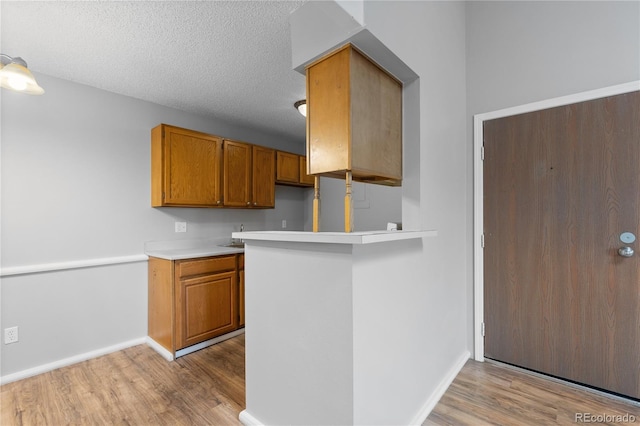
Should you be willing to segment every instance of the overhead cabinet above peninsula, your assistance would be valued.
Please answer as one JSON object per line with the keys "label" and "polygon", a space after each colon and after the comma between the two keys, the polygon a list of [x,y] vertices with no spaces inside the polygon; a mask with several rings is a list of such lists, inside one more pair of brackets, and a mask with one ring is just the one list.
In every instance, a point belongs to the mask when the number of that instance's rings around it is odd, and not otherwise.
{"label": "overhead cabinet above peninsula", "polygon": [[396,186],[401,185],[402,175],[402,84],[350,44],[348,44],[313,63],[306,68],[307,78],[307,156],[309,174],[343,178],[348,171],[356,181]]}
{"label": "overhead cabinet above peninsula", "polygon": [[152,207],[220,207],[243,208],[273,208],[275,204],[276,151],[274,149],[238,141],[227,140],[220,137],[164,124],[160,124],[151,130],[151,191]]}

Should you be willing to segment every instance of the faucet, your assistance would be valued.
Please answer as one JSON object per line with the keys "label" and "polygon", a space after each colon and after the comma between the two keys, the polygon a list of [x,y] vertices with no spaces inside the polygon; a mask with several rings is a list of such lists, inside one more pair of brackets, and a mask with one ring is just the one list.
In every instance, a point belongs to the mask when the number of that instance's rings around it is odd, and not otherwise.
{"label": "faucet", "polygon": [[244,226],[242,223],[240,226],[240,232],[243,232],[244,228]]}

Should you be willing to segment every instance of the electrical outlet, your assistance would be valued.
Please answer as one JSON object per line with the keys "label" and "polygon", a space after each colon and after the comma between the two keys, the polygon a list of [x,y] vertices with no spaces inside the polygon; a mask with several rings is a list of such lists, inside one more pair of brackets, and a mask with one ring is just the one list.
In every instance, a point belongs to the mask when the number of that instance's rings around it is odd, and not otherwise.
{"label": "electrical outlet", "polygon": [[17,327],[12,327],[4,329],[4,343],[7,344],[18,342],[18,327],[16,326]]}
{"label": "electrical outlet", "polygon": [[286,220],[282,220],[282,228],[285,229],[286,229],[287,225],[287,221]]}
{"label": "electrical outlet", "polygon": [[187,222],[175,222],[175,232],[187,232]]}

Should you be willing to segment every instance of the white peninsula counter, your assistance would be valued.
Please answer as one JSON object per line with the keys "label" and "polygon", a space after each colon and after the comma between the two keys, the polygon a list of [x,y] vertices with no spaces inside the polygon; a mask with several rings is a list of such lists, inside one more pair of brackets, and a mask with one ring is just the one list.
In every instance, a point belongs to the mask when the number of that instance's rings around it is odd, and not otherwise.
{"label": "white peninsula counter", "polygon": [[414,413],[394,413],[404,407],[394,402],[398,390],[393,378],[395,366],[403,362],[402,349],[386,343],[390,333],[410,333],[415,324],[411,323],[412,313],[404,309],[406,298],[412,298],[410,281],[419,281],[422,277],[411,277],[407,271],[423,260],[423,238],[437,236],[436,231],[380,231],[351,233],[271,232],[254,232],[234,233],[232,237],[245,240],[246,378],[246,408],[239,416],[243,424],[289,424],[326,425],[373,424],[385,419],[406,418]]}

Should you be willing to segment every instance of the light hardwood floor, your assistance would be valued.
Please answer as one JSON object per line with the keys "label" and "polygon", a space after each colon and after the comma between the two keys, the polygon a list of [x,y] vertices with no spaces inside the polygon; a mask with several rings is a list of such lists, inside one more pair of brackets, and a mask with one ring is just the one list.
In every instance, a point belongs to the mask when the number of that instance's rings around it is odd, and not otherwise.
{"label": "light hardwood floor", "polygon": [[168,362],[146,345],[141,345],[19,381],[0,386],[1,403],[0,424],[4,426],[15,425],[142,425],[239,425],[238,416],[245,405],[244,392],[244,334],[180,358],[174,362]]}
{"label": "light hardwood floor", "polygon": [[[499,364],[469,360],[458,375],[424,423],[423,426],[462,425],[573,425],[583,423],[605,425],[640,424],[640,406],[604,396],[585,389]],[[592,422],[600,415],[612,416],[604,419],[610,421]],[[633,422],[623,421],[636,418]],[[627,417],[614,418],[618,415]]]}
{"label": "light hardwood floor", "polygon": [[[5,385],[0,387],[0,422],[1,426],[20,425],[212,425],[239,425],[238,415],[245,406],[244,393],[244,334],[180,358],[174,362],[167,362],[150,348],[142,345]],[[575,424],[575,413],[622,415],[628,413],[636,417],[636,424],[640,424],[640,408],[568,386],[493,364],[469,361],[423,425],[538,425]]]}

